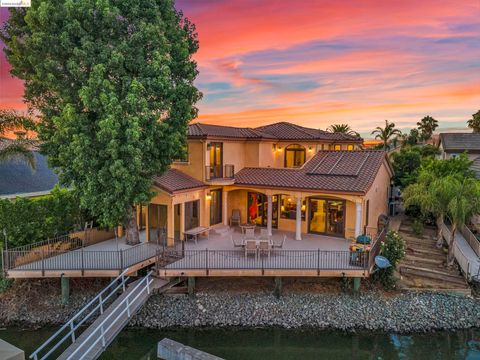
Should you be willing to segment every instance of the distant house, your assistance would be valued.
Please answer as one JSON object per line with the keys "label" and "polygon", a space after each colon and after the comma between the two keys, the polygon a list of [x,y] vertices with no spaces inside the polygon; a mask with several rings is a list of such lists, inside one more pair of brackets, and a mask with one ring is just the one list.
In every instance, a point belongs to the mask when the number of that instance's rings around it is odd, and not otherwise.
{"label": "distant house", "polygon": [[21,161],[13,159],[11,160],[0,162],[0,198],[33,197],[48,194],[58,182],[57,175],[48,166],[46,157],[35,150],[34,154],[36,162],[36,169],[32,170],[28,165]]}
{"label": "distant house", "polygon": [[470,160],[473,161],[471,168],[476,173],[478,178],[480,178],[480,133],[441,133],[438,142],[440,153],[440,159],[447,159],[455,157],[466,152]]}

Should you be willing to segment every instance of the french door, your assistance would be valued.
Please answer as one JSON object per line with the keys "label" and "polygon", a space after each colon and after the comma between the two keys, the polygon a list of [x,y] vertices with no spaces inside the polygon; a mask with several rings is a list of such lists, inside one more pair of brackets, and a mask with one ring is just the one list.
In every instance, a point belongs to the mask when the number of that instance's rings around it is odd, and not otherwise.
{"label": "french door", "polygon": [[[254,223],[260,226],[267,226],[268,218],[268,200],[266,195],[260,193],[250,192],[248,194],[248,199],[247,210],[249,222]],[[272,195],[272,227],[277,229],[278,225],[278,195]]]}
{"label": "french door", "polygon": [[223,143],[217,142],[211,142],[210,145],[210,178],[223,178]]}
{"label": "french door", "polygon": [[210,204],[210,225],[213,225],[218,224],[222,222],[222,192],[221,188],[216,190],[211,190],[210,193],[211,197]]}
{"label": "french door", "polygon": [[344,237],[345,231],[345,201],[341,200],[337,200],[314,198],[309,198],[309,232],[335,236]]}

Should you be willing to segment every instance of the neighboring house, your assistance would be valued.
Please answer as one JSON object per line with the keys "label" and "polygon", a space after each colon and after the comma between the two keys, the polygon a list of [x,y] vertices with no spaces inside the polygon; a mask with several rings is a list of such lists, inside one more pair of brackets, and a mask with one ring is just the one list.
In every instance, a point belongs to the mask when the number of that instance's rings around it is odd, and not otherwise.
{"label": "neighboring house", "polygon": [[302,234],[311,233],[347,238],[367,232],[372,234],[376,232],[379,216],[388,212],[388,195],[392,170],[388,159],[383,151],[362,150],[362,140],[349,135],[332,133],[283,122],[255,128],[243,128],[195,123],[189,126],[188,137],[188,157],[173,163],[170,170],[154,179],[154,189],[156,193],[149,205],[139,208],[138,215],[141,229],[148,229],[146,237],[154,239],[160,229],[166,232],[171,242],[182,237],[184,231],[197,226],[224,226],[229,224],[233,210],[239,210],[241,223],[251,222],[266,227],[270,233],[272,228],[293,232],[296,239],[302,239]]}
{"label": "neighboring house", "polygon": [[[57,175],[48,166],[46,157],[34,150],[36,165],[35,171],[27,164],[22,161],[14,159],[0,162],[0,198],[33,197],[48,194],[58,182]],[[9,140],[2,139],[0,146]]]}
{"label": "neighboring house", "polygon": [[459,155],[465,152],[467,153],[469,160],[473,161],[471,168],[476,173],[478,178],[480,178],[480,133],[441,133],[438,140],[438,145],[440,152],[440,159],[448,159]]}

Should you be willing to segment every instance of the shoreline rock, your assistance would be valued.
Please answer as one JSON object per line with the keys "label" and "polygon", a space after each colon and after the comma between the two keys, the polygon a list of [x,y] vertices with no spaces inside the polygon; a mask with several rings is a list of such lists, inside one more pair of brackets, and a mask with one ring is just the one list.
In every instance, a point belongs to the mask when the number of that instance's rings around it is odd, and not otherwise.
{"label": "shoreline rock", "polygon": [[403,293],[391,297],[387,297],[374,293],[367,293],[358,295],[334,294],[294,294],[282,296],[280,300],[269,294],[247,294],[239,295],[200,293],[194,298],[154,295],[132,320],[130,326],[161,329],[179,328],[226,328],[230,327],[253,328],[262,328],[277,327],[289,329],[298,329],[305,328],[323,330],[337,330],[351,332],[360,330],[405,333],[421,333],[433,331],[466,329],[480,327],[480,300],[472,298],[447,294],[421,293]]}
{"label": "shoreline rock", "polygon": [[[212,328],[276,328],[355,332],[359,331],[407,333],[421,333],[446,330],[457,330],[473,328],[480,328],[480,299],[449,294],[433,293],[401,293],[392,295],[375,292],[367,292],[356,295],[346,294],[287,294],[278,299],[270,293],[236,294],[209,291],[197,293],[196,297],[178,296],[154,294],[140,311],[132,319],[128,326],[158,329],[193,328],[205,329]],[[47,326],[57,326],[66,322],[89,298],[82,296],[65,307],[56,303],[40,308],[21,306],[14,309],[0,311],[0,327],[13,326],[36,328]]]}

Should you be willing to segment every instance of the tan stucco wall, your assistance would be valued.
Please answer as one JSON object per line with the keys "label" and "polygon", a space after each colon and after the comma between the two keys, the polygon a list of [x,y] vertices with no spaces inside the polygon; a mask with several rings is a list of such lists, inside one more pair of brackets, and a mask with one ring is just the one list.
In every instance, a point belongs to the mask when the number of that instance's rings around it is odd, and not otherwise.
{"label": "tan stucco wall", "polygon": [[375,180],[366,195],[363,202],[363,214],[362,227],[365,226],[366,221],[366,201],[369,200],[369,211],[368,228],[377,228],[377,223],[378,217],[382,214],[388,215],[388,195],[390,184],[390,173],[385,162],[381,167]]}
{"label": "tan stucco wall", "polygon": [[172,168],[177,169],[183,172],[192,177],[202,181],[204,180],[205,166],[205,155],[204,142],[199,140],[188,140],[188,162],[174,162],[171,166]]}

